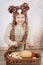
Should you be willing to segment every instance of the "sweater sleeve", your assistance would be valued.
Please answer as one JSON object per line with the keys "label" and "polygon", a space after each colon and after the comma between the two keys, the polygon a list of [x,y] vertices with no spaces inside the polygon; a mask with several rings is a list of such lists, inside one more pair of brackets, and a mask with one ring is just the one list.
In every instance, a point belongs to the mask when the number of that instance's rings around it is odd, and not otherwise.
{"label": "sweater sleeve", "polygon": [[9,25],[8,23],[7,29],[6,29],[4,38],[5,42],[9,45],[7,46],[15,45],[16,47],[17,43],[18,42],[10,40],[10,32],[12,28],[12,23],[10,23]]}

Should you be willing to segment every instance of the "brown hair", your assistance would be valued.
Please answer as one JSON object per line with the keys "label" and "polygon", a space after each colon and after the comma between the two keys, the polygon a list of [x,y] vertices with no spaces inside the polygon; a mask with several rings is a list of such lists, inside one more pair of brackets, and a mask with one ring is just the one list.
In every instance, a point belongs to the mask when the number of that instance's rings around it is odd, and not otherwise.
{"label": "brown hair", "polygon": [[[27,11],[28,11],[29,7],[27,3],[24,3],[23,5],[14,7],[14,6],[10,6],[9,9],[8,9],[11,14],[13,12],[13,22],[12,22],[12,29],[10,33],[10,38],[12,41],[15,41],[14,29],[16,28],[14,26],[16,26],[18,24],[16,23],[16,17],[19,13],[17,12],[18,9],[22,9],[22,11],[21,14],[23,14],[25,16],[25,22],[23,23],[23,27],[25,23],[25,33],[24,35],[23,38],[25,38],[26,39],[27,38],[27,32],[28,32],[28,29],[27,28],[28,28],[28,18],[27,18]],[[23,41],[23,39],[21,41]],[[26,38],[25,37],[26,37]]]}

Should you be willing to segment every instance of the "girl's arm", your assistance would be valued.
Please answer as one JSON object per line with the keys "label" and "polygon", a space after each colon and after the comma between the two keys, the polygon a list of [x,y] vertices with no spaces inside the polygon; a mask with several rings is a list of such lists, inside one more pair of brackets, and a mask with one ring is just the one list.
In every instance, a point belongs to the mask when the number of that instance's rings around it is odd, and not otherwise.
{"label": "girl's arm", "polygon": [[17,42],[15,41],[10,40],[10,32],[12,28],[12,23],[10,23],[10,25],[9,23],[5,33],[4,39],[6,43],[10,46],[12,45],[13,47],[13,45],[17,46]]}

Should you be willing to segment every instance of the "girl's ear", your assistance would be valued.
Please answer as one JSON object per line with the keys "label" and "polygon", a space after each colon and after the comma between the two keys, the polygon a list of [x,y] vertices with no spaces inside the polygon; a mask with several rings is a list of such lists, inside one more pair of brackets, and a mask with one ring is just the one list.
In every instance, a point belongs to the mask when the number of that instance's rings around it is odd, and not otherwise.
{"label": "girl's ear", "polygon": [[13,5],[9,7],[8,10],[11,14],[12,13],[14,8],[14,6]]}
{"label": "girl's ear", "polygon": [[30,9],[29,5],[27,3],[23,3],[22,8],[22,10],[27,11]]}

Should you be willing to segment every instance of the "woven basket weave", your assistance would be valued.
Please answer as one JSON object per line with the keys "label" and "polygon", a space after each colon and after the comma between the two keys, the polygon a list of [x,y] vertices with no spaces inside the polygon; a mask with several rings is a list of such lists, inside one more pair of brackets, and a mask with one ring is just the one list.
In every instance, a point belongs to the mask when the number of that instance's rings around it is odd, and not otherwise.
{"label": "woven basket weave", "polygon": [[8,54],[12,52],[13,51],[15,50],[11,49],[14,47],[10,47],[7,51],[6,53],[5,51],[5,55],[4,55],[6,59],[6,65],[40,65],[41,63],[41,55],[37,53],[35,53],[35,54],[37,58],[36,59],[28,58],[16,59],[11,57],[10,58]]}

